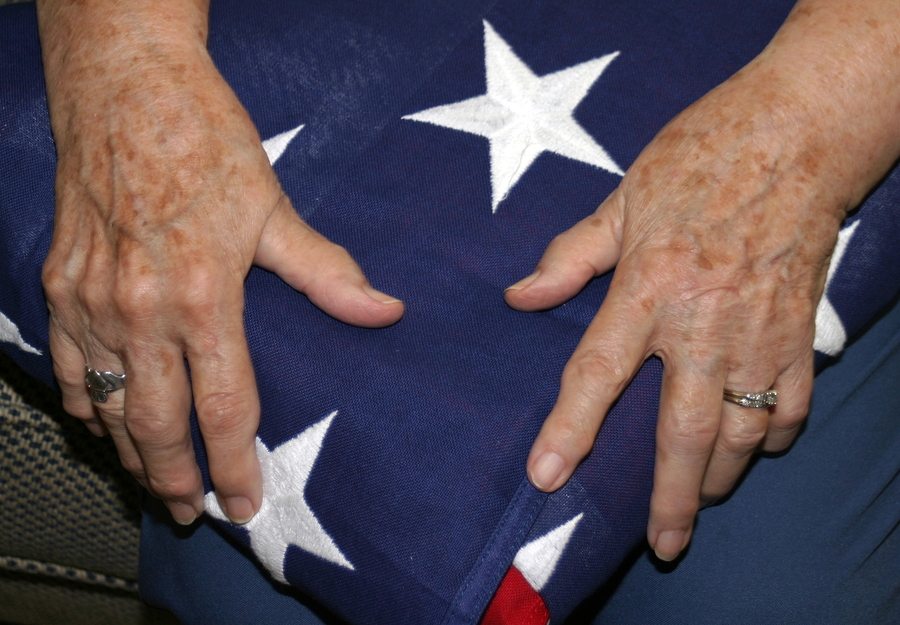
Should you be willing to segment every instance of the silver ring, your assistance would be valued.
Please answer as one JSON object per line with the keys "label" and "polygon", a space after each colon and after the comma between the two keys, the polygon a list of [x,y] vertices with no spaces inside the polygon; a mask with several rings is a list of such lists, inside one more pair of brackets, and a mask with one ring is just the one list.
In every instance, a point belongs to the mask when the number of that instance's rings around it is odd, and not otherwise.
{"label": "silver ring", "polygon": [[87,366],[85,368],[85,383],[90,394],[92,401],[99,403],[106,403],[109,393],[125,388],[126,374],[119,374],[109,371],[99,371]]}
{"label": "silver ring", "polygon": [[743,392],[731,390],[726,388],[723,394],[724,400],[747,408],[755,408],[760,409],[774,407],[777,403],[777,390],[771,389],[760,392]]}

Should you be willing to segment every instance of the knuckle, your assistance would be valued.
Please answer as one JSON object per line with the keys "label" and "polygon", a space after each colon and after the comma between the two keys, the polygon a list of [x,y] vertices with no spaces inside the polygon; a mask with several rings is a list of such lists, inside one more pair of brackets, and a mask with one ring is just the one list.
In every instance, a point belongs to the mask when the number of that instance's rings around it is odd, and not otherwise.
{"label": "knuckle", "polygon": [[93,410],[90,405],[82,401],[75,400],[64,396],[62,403],[63,410],[69,415],[77,419],[84,421],[89,421],[94,419],[95,417]]}
{"label": "knuckle", "polygon": [[580,352],[573,356],[565,367],[563,374],[563,384],[567,386],[576,386],[591,394],[612,398],[619,395],[624,389],[630,377],[630,373],[614,350],[606,351],[599,348],[591,348]]}
{"label": "knuckle", "polygon": [[125,321],[131,321],[143,318],[156,311],[163,300],[163,291],[159,280],[153,276],[148,275],[139,277],[125,277],[118,280],[112,295],[113,303],[120,314]]}
{"label": "knuckle", "polygon": [[136,479],[141,482],[146,483],[146,475],[143,464],[139,457],[130,455],[120,457],[121,464],[124,469]]}
{"label": "knuckle", "polygon": [[805,421],[809,411],[809,404],[806,403],[776,412],[772,419],[774,427],[783,430],[792,430],[797,428]]}
{"label": "knuckle", "polygon": [[96,404],[92,404],[97,413],[105,422],[113,424],[118,424],[123,422],[125,418],[124,413],[124,407],[121,403],[110,398],[108,403]]}
{"label": "knuckle", "polygon": [[197,400],[198,418],[205,438],[216,440],[227,439],[244,432],[247,422],[254,414],[254,409],[243,395],[235,392],[219,392],[203,396]]}
{"label": "knuckle", "polygon": [[797,431],[792,429],[785,429],[781,430],[777,429],[769,432],[763,443],[763,450],[769,453],[779,453],[790,447],[796,437]]}
{"label": "knuckle", "polygon": [[743,418],[724,428],[721,444],[724,451],[736,455],[745,455],[756,448],[762,441],[766,435],[767,425],[764,421]]}
{"label": "knuckle", "polygon": [[94,318],[106,317],[110,301],[110,296],[108,291],[102,286],[103,282],[89,279],[85,279],[80,282],[76,289],[76,296],[78,300],[90,316]]}
{"label": "knuckle", "polygon": [[150,416],[143,416],[139,418],[131,417],[125,420],[126,427],[128,432],[137,443],[144,445],[150,445],[155,446],[164,445],[172,439],[172,426],[170,422],[162,418]]}
{"label": "knuckle", "polygon": [[339,244],[333,242],[329,242],[333,256],[335,261],[344,264],[354,262],[351,254],[346,248]]}
{"label": "knuckle", "polygon": [[696,493],[672,492],[664,492],[654,493],[651,503],[651,516],[661,525],[667,527],[678,527],[693,519],[700,507],[700,494],[699,489]]}
{"label": "knuckle", "polygon": [[192,352],[209,355],[210,354],[218,354],[220,350],[221,339],[221,335],[217,328],[203,327],[194,327],[189,338],[189,343]]}
{"label": "knuckle", "polygon": [[42,275],[42,283],[47,298],[50,304],[57,307],[63,304],[70,299],[72,291],[72,283],[68,278],[65,272],[60,264],[48,260],[43,266]]}
{"label": "knuckle", "polygon": [[203,263],[199,263],[188,271],[176,294],[178,305],[188,322],[195,326],[202,326],[217,317],[225,291],[225,285],[220,271]]}
{"label": "knuckle", "polygon": [[[85,392],[86,388],[83,368],[78,368],[66,366],[55,359],[52,362],[52,370],[54,376],[61,386],[65,395]],[[70,402],[73,398],[69,397]]]}
{"label": "knuckle", "polygon": [[701,489],[700,497],[705,505],[711,505],[726,497],[731,489],[720,485],[713,486],[704,484],[704,485]]}
{"label": "knuckle", "polygon": [[565,459],[575,457],[573,461],[576,462],[588,454],[593,446],[596,436],[596,428],[589,418],[572,415],[560,420],[550,422],[546,435],[549,442],[549,447],[560,452]]}
{"label": "knuckle", "polygon": [[549,253],[551,251],[556,252],[562,250],[568,249],[571,238],[572,238],[569,230],[560,233],[554,236],[549,243],[546,248]]}
{"label": "knuckle", "polygon": [[328,269],[322,272],[318,276],[311,279],[310,283],[319,281],[323,282],[327,281],[332,282],[357,282],[360,278],[361,271],[349,251],[340,245],[326,240],[328,251],[324,257],[328,260],[325,265]]}
{"label": "knuckle", "polygon": [[577,231],[573,228],[556,235],[548,244],[538,267],[542,268],[559,261],[567,257],[571,257],[573,249],[583,248],[583,245],[579,246]]}
{"label": "knuckle", "polygon": [[190,498],[194,493],[196,489],[194,481],[191,477],[179,475],[168,475],[162,476],[151,473],[147,475],[147,482],[149,490],[158,497],[165,499],[185,500]]}
{"label": "knuckle", "polygon": [[659,421],[660,444],[676,454],[695,454],[706,453],[711,449],[719,428],[718,420],[695,410],[682,410],[666,416]]}

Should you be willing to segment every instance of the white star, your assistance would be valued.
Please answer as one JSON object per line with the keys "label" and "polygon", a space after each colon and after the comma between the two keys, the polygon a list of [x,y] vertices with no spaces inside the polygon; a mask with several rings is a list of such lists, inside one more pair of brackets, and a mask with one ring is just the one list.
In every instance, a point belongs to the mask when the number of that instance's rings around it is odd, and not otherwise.
{"label": "white star", "polygon": [[[257,438],[257,448],[263,479],[263,499],[260,509],[254,518],[242,527],[248,530],[252,550],[274,578],[285,583],[284,558],[289,545],[294,545],[327,561],[354,571],[354,568],[325,531],[305,499],[305,488],[325,436],[337,412],[335,411],[317,423],[309,427],[294,438],[271,451]],[[205,496],[206,511],[218,520],[227,521],[213,491]]]}
{"label": "white star", "polygon": [[272,166],[282,155],[291,141],[304,126],[303,123],[290,130],[281,133],[261,143]]}
{"label": "white star", "polygon": [[8,342],[15,345],[24,351],[30,353],[40,356],[42,352],[29,344],[24,340],[18,328],[14,322],[0,312],[0,342]]}
{"label": "white star", "polygon": [[523,62],[485,20],[484,36],[487,94],[433,108],[403,117],[409,120],[429,123],[486,137],[490,143],[492,210],[496,212],[498,205],[541,153],[548,151],[598,167],[621,176],[623,172],[605,151],[573,117],[573,112],[612,60],[619,56],[617,52],[539,77]]}
{"label": "white star", "polygon": [[584,517],[582,512],[564,524],[522,547],[515,556],[513,564],[526,579],[535,591],[540,592],[549,580],[555,570],[559,560],[579,522]]}
{"label": "white star", "polygon": [[828,290],[848,245],[860,221],[856,222],[841,230],[832,256],[826,278],[826,285],[816,311],[814,349],[825,354],[832,356],[836,355],[842,351],[847,339],[846,331],[839,316],[828,298]]}

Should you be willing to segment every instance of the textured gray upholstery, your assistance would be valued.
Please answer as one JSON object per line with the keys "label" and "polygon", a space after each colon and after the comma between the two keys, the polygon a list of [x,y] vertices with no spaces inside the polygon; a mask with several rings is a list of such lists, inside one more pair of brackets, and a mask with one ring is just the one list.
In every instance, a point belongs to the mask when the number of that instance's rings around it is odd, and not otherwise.
{"label": "textured gray upholstery", "polygon": [[137,555],[139,532],[139,493],[133,480],[121,470],[110,439],[94,439],[78,421],[63,413],[53,392],[29,378],[4,357],[0,357],[0,550],[0,622],[15,624],[91,624],[172,623],[171,619],[142,605],[137,596]]}

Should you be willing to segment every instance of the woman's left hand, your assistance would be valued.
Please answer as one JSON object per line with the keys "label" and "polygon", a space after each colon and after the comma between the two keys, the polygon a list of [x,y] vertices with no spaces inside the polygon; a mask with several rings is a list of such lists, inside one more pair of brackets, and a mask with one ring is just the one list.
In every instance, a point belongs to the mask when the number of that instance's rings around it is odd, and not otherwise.
{"label": "woman's left hand", "polygon": [[[531,311],[557,306],[577,294],[590,279],[617,267],[607,296],[564,371],[558,399],[527,460],[530,479],[540,490],[553,491],[562,486],[591,449],[605,414],[646,358],[656,354],[664,364],[648,541],[662,560],[673,560],[688,544],[698,507],[728,494],[757,450],[777,452],[790,446],[807,414],[813,382],[814,317],[838,230],[847,209],[860,199],[859,181],[873,181],[891,164],[891,156],[859,159],[868,169],[863,174],[847,160],[860,145],[846,140],[852,126],[837,134],[828,124],[839,114],[799,88],[804,83],[781,74],[768,61],[769,52],[686,110],[658,134],[629,169],[620,185],[594,213],[554,239],[534,273],[506,290],[506,301],[516,309]],[[778,403],[771,409],[747,408],[723,401],[724,388],[747,392],[777,389]]]}

